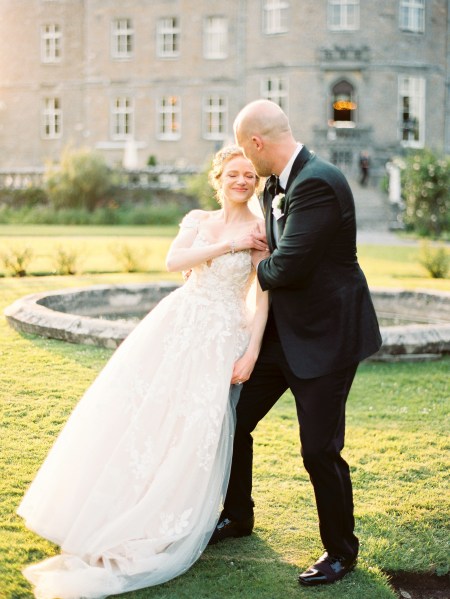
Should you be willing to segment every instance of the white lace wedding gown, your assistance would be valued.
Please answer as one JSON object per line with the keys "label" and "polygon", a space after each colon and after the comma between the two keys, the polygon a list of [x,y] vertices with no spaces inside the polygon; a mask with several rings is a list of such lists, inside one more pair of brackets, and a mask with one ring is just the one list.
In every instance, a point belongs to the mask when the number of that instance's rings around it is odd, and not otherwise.
{"label": "white lace wedding gown", "polygon": [[[249,316],[246,306],[246,296],[254,276],[249,251],[221,256],[194,269],[187,282],[160,302],[139,324],[117,350],[76,407],[17,510],[31,530],[61,546],[61,554],[26,568],[24,574],[34,586],[35,596],[41,599],[99,598],[162,583],[186,571],[201,555],[215,527],[228,481],[234,429],[233,408],[230,399],[230,381],[234,362],[244,351],[249,338]],[[198,234],[194,245],[208,244]]]}

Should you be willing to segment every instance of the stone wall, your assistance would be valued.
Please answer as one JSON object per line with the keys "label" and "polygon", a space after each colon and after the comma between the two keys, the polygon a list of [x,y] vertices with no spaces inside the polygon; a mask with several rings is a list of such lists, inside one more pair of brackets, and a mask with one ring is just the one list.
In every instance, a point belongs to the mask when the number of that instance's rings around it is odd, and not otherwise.
{"label": "stone wall", "polygon": [[[223,142],[232,138],[232,121],[244,103],[263,96],[265,83],[269,78],[273,89],[281,79],[286,92],[285,103],[295,135],[301,141],[330,158],[347,150],[339,138],[324,137],[331,115],[331,88],[343,78],[354,87],[356,108],[354,125],[366,134],[351,138],[352,169],[360,149],[369,149],[376,165],[381,167],[388,156],[401,150],[398,126],[400,116],[398,81],[400,74],[425,78],[425,145],[450,150],[450,126],[446,87],[449,76],[447,55],[448,19],[448,0],[430,0],[426,4],[424,33],[400,31],[398,1],[360,2],[359,26],[354,30],[330,30],[327,24],[327,2],[287,0],[286,28],[274,33],[265,33],[263,26],[265,1],[259,0],[174,0],[121,0],[76,0],[52,2],[45,0],[1,0],[0,45],[0,168],[40,166],[48,159],[58,159],[63,148],[69,144],[100,149],[111,164],[118,165],[123,159],[127,140],[116,140],[111,137],[110,106],[115,97],[125,95],[131,98],[133,105],[134,138],[139,166],[144,166],[152,154],[161,163],[187,163],[202,167],[207,159]],[[159,97],[169,94],[181,98],[181,127],[179,139],[163,140],[158,139],[157,104]],[[205,58],[203,50],[203,26],[205,17],[221,14],[228,22],[228,42],[226,55],[219,59]],[[156,23],[160,17],[176,16],[180,25],[179,55],[173,58],[159,58],[156,45]],[[224,134],[214,139],[205,138],[202,103],[209,94],[222,95],[227,105]],[[111,55],[111,23],[113,18],[131,18],[133,25],[133,52],[129,58],[117,59]],[[54,64],[43,63],[40,57],[40,28],[47,23],[58,23],[62,33],[62,59]],[[55,140],[42,137],[42,103],[47,96],[58,96],[62,110],[62,132]]]}
{"label": "stone wall", "polygon": [[[36,294],[19,299],[5,310],[5,315],[10,325],[17,330],[76,343],[81,343],[113,348],[117,347],[136,325],[135,321],[120,319],[111,321],[98,315],[137,313],[141,315],[149,311],[166,295],[177,288],[177,284],[162,282],[153,284],[114,285]],[[381,327],[383,340],[382,349],[371,359],[380,360],[429,358],[450,352],[450,293],[374,289],[371,293],[379,316],[388,314],[418,320],[422,324],[413,324]]]}

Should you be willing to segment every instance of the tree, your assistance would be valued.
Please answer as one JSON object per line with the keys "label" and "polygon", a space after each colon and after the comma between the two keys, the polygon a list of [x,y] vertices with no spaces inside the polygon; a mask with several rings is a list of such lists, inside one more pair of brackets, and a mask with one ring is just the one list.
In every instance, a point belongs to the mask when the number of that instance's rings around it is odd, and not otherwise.
{"label": "tree", "polygon": [[60,163],[56,165],[48,165],[45,172],[44,181],[45,188],[51,202],[55,208],[85,208],[91,211],[100,203],[111,188],[113,175],[101,155],[86,148],[74,149],[67,147],[62,154]]}
{"label": "tree", "polygon": [[405,168],[402,173],[402,182],[405,205],[404,221],[407,228],[425,236],[439,237],[450,230],[450,156],[440,156],[429,149],[424,149],[410,154],[406,157]]}

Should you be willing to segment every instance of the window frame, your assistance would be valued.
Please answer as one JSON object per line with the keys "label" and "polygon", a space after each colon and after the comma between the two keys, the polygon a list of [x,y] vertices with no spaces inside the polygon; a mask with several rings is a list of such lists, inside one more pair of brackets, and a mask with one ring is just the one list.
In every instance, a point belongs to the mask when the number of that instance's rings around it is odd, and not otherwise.
{"label": "window frame", "polygon": [[274,35],[286,33],[289,31],[288,22],[289,24],[288,16],[288,12],[290,8],[290,2],[287,0],[262,0],[262,30],[265,35]]}
{"label": "window frame", "polygon": [[[59,23],[47,23],[41,25],[41,62],[45,64],[56,64],[62,62],[62,48],[63,40],[62,29]],[[48,28],[53,28],[53,31],[45,30]]]}
{"label": "window frame", "polygon": [[[134,135],[134,100],[132,97],[125,95],[115,95],[110,102],[110,138],[115,141],[119,141],[132,139]],[[125,101],[125,105],[123,105],[123,101]]]}
{"label": "window frame", "polygon": [[[398,108],[399,122],[398,133],[400,142],[403,147],[407,147],[419,149],[425,147],[425,130],[426,108],[426,78],[402,74],[398,76]],[[404,139],[405,128],[404,111],[404,97],[412,99],[411,104],[416,103],[415,107],[410,107],[410,111],[413,113],[413,118],[418,118],[419,121],[417,129],[418,133],[418,139]],[[408,97],[405,93],[406,81],[408,87],[417,86],[417,93],[412,93],[410,88]],[[418,114],[414,115],[416,105]]]}
{"label": "window frame", "polygon": [[[180,57],[181,37],[181,26],[179,17],[175,16],[169,17],[162,17],[157,20],[156,30],[157,40],[156,47],[157,51],[157,55],[159,58],[170,59],[174,59]],[[167,50],[166,46],[169,35],[171,39],[171,44],[170,42],[171,49]],[[169,21],[171,21],[171,27],[168,26]]]}
{"label": "window frame", "polygon": [[[283,109],[287,116],[289,113],[289,80],[287,77],[276,75],[268,75],[260,80],[260,89],[261,97],[274,102]],[[271,84],[272,89],[269,88]]]}
{"label": "window frame", "polygon": [[[111,22],[111,57],[115,60],[128,60],[132,58],[134,54],[135,38],[135,31],[133,25],[133,20],[129,17],[120,17],[118,18],[113,18]],[[122,40],[125,40],[125,51],[122,46]],[[126,28],[120,25],[126,21]]]}
{"label": "window frame", "polygon": [[[176,94],[166,94],[161,96],[157,100],[157,117],[156,121],[157,125],[157,133],[156,135],[157,139],[164,141],[176,141],[181,139],[182,116],[181,107],[181,96]],[[172,115],[171,118],[172,124],[171,131],[165,131],[165,126],[164,126],[166,118],[165,115]],[[170,110],[167,105],[163,105],[163,101],[173,99],[177,102],[171,104],[171,106],[175,106],[175,109]],[[173,124],[176,123],[178,131],[173,132]]]}
{"label": "window frame", "polygon": [[[421,34],[425,32],[425,15],[426,5],[425,0],[399,0],[399,30],[408,33],[419,33]],[[417,22],[417,26],[411,26],[411,24],[415,19]]]}
{"label": "window frame", "polygon": [[[227,17],[220,15],[210,15],[203,18],[203,57],[208,60],[222,60],[228,58],[228,21]],[[214,19],[216,23],[209,26]]]}
{"label": "window frame", "polygon": [[202,133],[204,139],[211,140],[222,141],[226,139],[228,131],[228,119],[229,115],[228,102],[228,97],[224,94],[212,92],[203,96],[202,101]]}
{"label": "window frame", "polygon": [[[328,30],[333,31],[356,31],[360,29],[360,0],[328,0],[327,11],[327,22]],[[349,22],[349,6],[353,6],[355,9],[354,23]],[[335,8],[339,8],[339,23],[335,25],[333,17],[333,11]]]}
{"label": "window frame", "polygon": [[[62,136],[63,118],[63,114],[61,100],[59,96],[47,96],[43,98],[43,107],[41,113],[41,138],[47,140],[51,140],[60,139]],[[51,101],[52,106],[48,106]]]}

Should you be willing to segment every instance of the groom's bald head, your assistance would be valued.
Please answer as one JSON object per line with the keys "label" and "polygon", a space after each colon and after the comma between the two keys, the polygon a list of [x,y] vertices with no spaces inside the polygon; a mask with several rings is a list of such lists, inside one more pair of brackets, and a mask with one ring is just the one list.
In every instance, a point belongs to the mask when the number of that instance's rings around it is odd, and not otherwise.
{"label": "groom's bald head", "polygon": [[234,124],[234,131],[237,144],[242,148],[246,156],[253,164],[259,176],[264,177],[274,174],[280,174],[298,145],[293,137],[287,116],[277,104],[268,100],[257,100],[245,106],[236,117]]}
{"label": "groom's bald head", "polygon": [[257,100],[248,104],[240,111],[235,120],[234,125],[234,130],[237,137],[248,138],[253,135],[257,135],[275,141],[279,141],[281,137],[291,134],[288,118],[278,105],[268,100]]}

